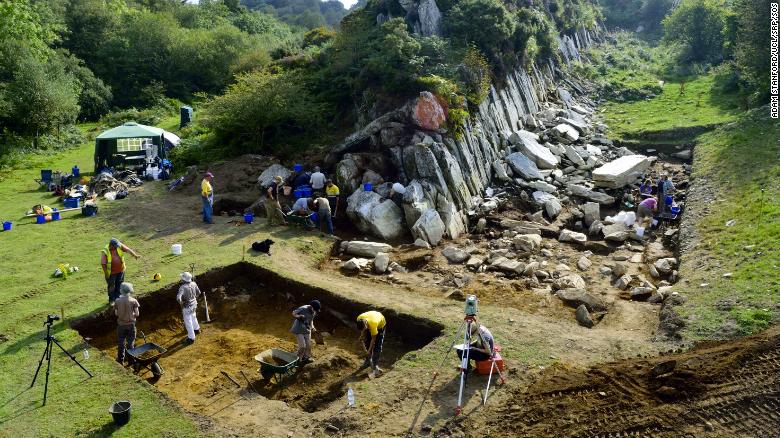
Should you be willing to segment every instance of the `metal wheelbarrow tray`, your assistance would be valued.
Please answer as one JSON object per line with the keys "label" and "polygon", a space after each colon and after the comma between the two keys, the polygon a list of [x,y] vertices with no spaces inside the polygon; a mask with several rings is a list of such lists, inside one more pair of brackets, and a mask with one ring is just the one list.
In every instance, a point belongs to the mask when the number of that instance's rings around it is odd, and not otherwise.
{"label": "metal wheelbarrow tray", "polygon": [[265,380],[271,380],[275,378],[277,384],[283,377],[291,375],[299,365],[299,359],[296,354],[288,352],[283,350],[272,348],[257,354],[255,358],[260,364],[259,372]]}
{"label": "metal wheelbarrow tray", "polygon": [[[164,372],[162,368],[157,362],[161,355],[168,351],[163,347],[151,342],[147,342],[139,346],[128,350],[127,353],[133,360],[133,366],[136,373],[140,371],[143,368],[148,366],[152,372],[154,376],[160,377]],[[154,351],[152,355],[144,354],[150,351]]]}

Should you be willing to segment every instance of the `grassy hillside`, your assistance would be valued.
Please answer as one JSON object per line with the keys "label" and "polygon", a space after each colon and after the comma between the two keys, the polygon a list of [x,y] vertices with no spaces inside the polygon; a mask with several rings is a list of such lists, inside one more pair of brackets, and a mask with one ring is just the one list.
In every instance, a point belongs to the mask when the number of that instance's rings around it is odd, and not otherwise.
{"label": "grassy hillside", "polygon": [[[695,211],[702,213],[696,228],[699,244],[683,256],[682,275],[687,281],[683,283],[681,290],[689,299],[682,309],[689,322],[687,333],[693,338],[722,337],[751,333],[766,327],[780,312],[780,285],[777,274],[780,263],[780,145],[780,123],[768,120],[768,108],[759,108],[712,132],[701,136],[696,147],[693,174],[695,184],[704,187],[711,201],[704,199],[697,201],[705,205]],[[726,224],[734,220],[732,227]]]}
{"label": "grassy hillside", "polygon": [[[0,305],[3,309],[0,327],[0,436],[192,436],[198,434],[198,425],[180,408],[144,382],[123,371],[111,358],[92,348],[89,360],[82,360],[83,341],[68,325],[70,319],[105,308],[107,300],[104,281],[99,266],[99,251],[111,237],[118,237],[143,255],[140,260],[128,260],[128,281],[133,282],[138,293],[146,293],[178,280],[178,275],[194,260],[201,266],[218,266],[241,261],[244,245],[260,232],[268,233],[264,226],[231,227],[216,225],[208,231],[197,225],[197,205],[175,217],[165,206],[171,199],[162,182],[147,183],[140,193],[133,193],[124,201],[100,202],[100,216],[86,219],[77,213],[64,213],[61,221],[38,225],[30,218],[22,218],[25,211],[37,202],[60,207],[50,192],[39,190],[34,180],[42,168],[69,170],[75,163],[83,170],[92,169],[93,145],[87,142],[79,147],[51,156],[32,155],[20,168],[2,170],[0,188],[0,219],[13,221],[13,231],[0,233],[2,256],[0,263]],[[64,312],[66,319],[55,324],[53,331],[65,348],[74,353],[96,377],[90,379],[64,355],[54,349],[48,404],[41,406],[45,374],[41,374],[34,389],[29,386],[44,347],[42,326],[47,314]],[[325,253],[329,244],[310,235],[283,231],[285,241],[279,244],[294,252],[300,249],[313,254]],[[134,421],[115,431],[107,410],[112,401],[132,399]],[[68,263],[81,269],[66,279],[53,279],[52,274],[59,263]],[[184,242],[185,254],[179,258],[170,257],[170,244]],[[151,282],[153,272],[160,272],[164,278],[160,284]],[[193,220],[178,220],[182,215]],[[168,222],[165,229],[157,224]]]}

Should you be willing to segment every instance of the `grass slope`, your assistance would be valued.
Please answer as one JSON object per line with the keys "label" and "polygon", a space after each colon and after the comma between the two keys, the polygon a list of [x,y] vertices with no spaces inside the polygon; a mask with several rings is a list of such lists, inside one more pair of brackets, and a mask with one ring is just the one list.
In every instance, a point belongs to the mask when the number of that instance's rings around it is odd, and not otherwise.
{"label": "grass slope", "polygon": [[[780,281],[777,276],[780,259],[780,162],[780,123],[768,119],[766,107],[740,117],[737,121],[701,136],[695,150],[693,178],[711,188],[716,199],[697,221],[699,245],[683,258],[682,276],[689,281],[681,290],[688,296],[688,302],[681,308],[688,321],[687,334],[694,338],[717,337],[751,333],[767,327],[780,310]],[[725,226],[731,220],[736,221],[733,226]],[[723,278],[724,273],[731,273],[731,278]],[[708,287],[699,287],[704,283],[709,283]]]}
{"label": "grass slope", "polygon": [[666,82],[661,93],[652,99],[629,102],[611,102],[606,105],[606,121],[613,134],[619,139],[666,140],[689,139],[690,135],[721,124],[735,120],[739,113],[738,100],[735,95],[719,93],[713,90],[714,80],[713,75],[705,75],[685,83],[685,93],[680,95],[680,82]]}
{"label": "grass slope", "polygon": [[[99,266],[99,251],[111,236],[118,237],[143,255],[141,259],[128,261],[128,280],[134,283],[139,294],[155,290],[178,280],[178,276],[192,261],[203,267],[231,264],[241,260],[244,243],[263,227],[226,227],[205,232],[202,228],[181,226],[169,232],[157,232],[138,218],[128,220],[136,209],[150,203],[163,203],[167,194],[162,182],[146,184],[145,198],[132,194],[126,201],[100,202],[100,216],[85,219],[78,212],[64,213],[61,221],[40,225],[21,215],[35,203],[62,206],[47,192],[38,190],[34,181],[41,168],[70,169],[75,163],[83,170],[92,168],[93,145],[89,143],[54,155],[32,155],[24,166],[0,173],[0,219],[14,221],[13,231],[0,233],[0,304],[3,316],[0,320],[0,436],[191,436],[200,434],[196,422],[178,407],[147,384],[125,372],[112,359],[92,349],[89,360],[82,360],[82,339],[62,320],[54,325],[55,334],[66,349],[74,353],[96,376],[90,379],[63,354],[55,349],[49,385],[49,398],[46,406],[40,406],[45,375],[41,374],[34,388],[29,386],[44,347],[42,325],[47,313],[64,313],[68,319],[103,309],[106,305],[105,284]],[[107,410],[112,401],[132,399],[134,421],[115,431]],[[315,254],[327,254],[327,243],[310,235],[291,233],[283,244]],[[51,277],[58,263],[68,263],[81,269],[65,280]],[[170,244],[184,241],[185,256],[170,257]],[[153,272],[162,272],[163,284],[150,282]]]}

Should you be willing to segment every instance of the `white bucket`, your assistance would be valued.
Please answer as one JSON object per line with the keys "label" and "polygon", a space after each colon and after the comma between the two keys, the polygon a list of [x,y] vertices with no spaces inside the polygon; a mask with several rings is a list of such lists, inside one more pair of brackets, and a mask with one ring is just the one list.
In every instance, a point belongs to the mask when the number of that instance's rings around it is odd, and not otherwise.
{"label": "white bucket", "polygon": [[178,244],[173,244],[171,247],[172,254],[175,255],[181,255],[182,253],[182,245],[177,243]]}
{"label": "white bucket", "polygon": [[635,232],[638,237],[641,238],[644,236],[645,227],[642,227],[639,226],[635,227]]}

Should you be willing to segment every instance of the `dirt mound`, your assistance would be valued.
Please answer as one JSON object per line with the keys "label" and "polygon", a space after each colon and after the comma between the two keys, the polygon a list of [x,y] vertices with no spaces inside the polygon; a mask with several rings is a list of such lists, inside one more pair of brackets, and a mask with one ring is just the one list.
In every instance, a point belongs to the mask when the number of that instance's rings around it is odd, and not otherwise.
{"label": "dirt mound", "polygon": [[476,418],[466,418],[453,421],[438,432],[439,436],[458,434],[488,436],[495,430],[513,436],[702,436],[774,436],[780,424],[780,400],[780,327],[776,327],[763,334],[728,343],[702,345],[688,352],[663,356],[647,360],[630,360],[597,366],[584,371],[573,370],[562,366],[554,367],[528,388],[515,389],[508,404],[489,407]]}
{"label": "dirt mound", "polygon": [[190,181],[186,178],[181,192],[191,192],[192,190],[186,188],[200,184],[203,175],[207,170],[214,174],[212,182],[216,195],[233,194],[239,194],[252,191],[256,198],[260,196],[257,186],[257,177],[269,166],[279,162],[277,158],[267,156],[247,154],[230,160],[211,164],[207,169],[198,169],[197,175]]}

